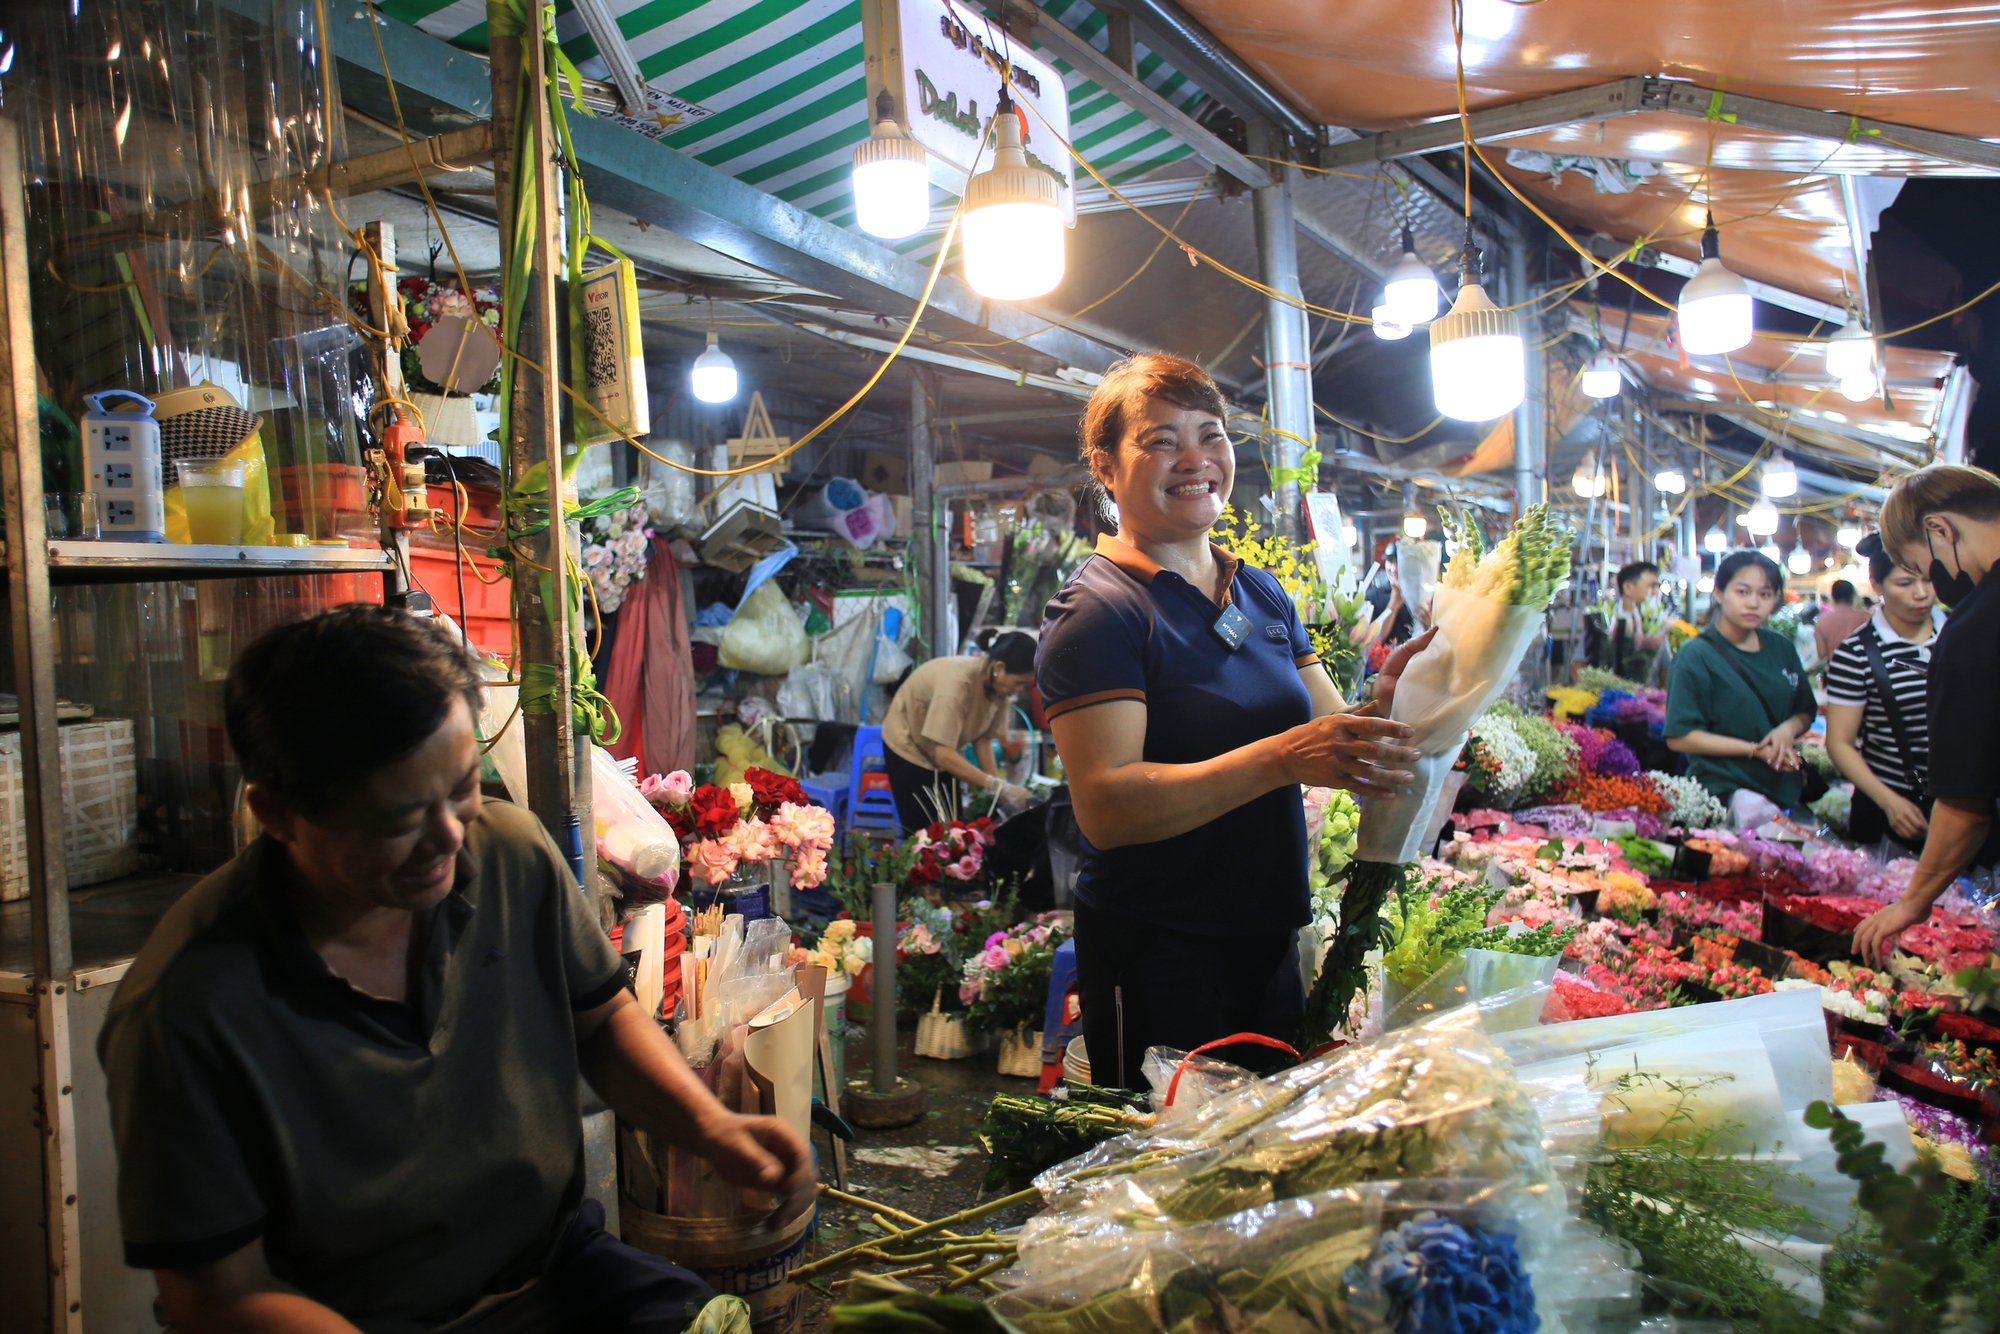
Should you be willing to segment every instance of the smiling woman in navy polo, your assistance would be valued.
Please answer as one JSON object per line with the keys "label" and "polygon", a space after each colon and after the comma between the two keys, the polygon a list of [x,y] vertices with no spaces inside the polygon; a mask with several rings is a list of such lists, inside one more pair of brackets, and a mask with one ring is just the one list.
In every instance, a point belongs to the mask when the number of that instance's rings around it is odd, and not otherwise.
{"label": "smiling woman in navy polo", "polygon": [[[1350,711],[1315,656],[1290,599],[1270,574],[1244,565],[1207,539],[1233,484],[1234,454],[1223,426],[1224,400],[1206,372],[1182,358],[1147,352],[1112,368],[1094,393],[1083,418],[1084,460],[1118,507],[1120,523],[1048,605],[1037,658],[1037,678],[1086,843],[1077,886],[1076,943],[1084,1028],[1096,1083],[1137,1085],[1146,1046],[1189,1048],[1244,1031],[1293,1042],[1304,1010],[1295,933],[1310,920],[1301,783],[1374,791],[1411,781],[1397,766],[1415,755],[1392,740],[1410,735],[1406,725]],[[1425,643],[1420,638],[1390,659],[1377,690],[1384,712],[1402,664]]]}

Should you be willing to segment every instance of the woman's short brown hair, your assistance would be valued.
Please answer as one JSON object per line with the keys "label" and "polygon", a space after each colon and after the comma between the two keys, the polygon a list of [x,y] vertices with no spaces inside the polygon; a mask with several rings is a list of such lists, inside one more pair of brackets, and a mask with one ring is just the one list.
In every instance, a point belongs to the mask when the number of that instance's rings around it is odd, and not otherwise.
{"label": "woman's short brown hair", "polygon": [[1081,419],[1081,456],[1088,468],[1098,453],[1115,455],[1137,404],[1159,397],[1183,409],[1212,412],[1226,423],[1227,414],[1224,396],[1210,375],[1199,364],[1172,354],[1154,351],[1138,353],[1111,366],[1093,392]]}
{"label": "woman's short brown hair", "polygon": [[1898,560],[1906,547],[1926,541],[1922,520],[1933,513],[1948,513],[1979,521],[2000,520],[2000,478],[1982,468],[1936,463],[1909,474],[1893,485],[1881,512],[1879,528],[1886,553]]}

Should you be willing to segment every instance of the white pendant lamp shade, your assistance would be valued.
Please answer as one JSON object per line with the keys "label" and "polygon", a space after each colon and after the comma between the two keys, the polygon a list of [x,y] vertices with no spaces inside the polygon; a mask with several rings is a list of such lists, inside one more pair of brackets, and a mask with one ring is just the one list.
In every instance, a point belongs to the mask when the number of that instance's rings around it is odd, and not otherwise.
{"label": "white pendant lamp shade", "polygon": [[691,391],[699,401],[714,403],[728,402],[736,397],[738,389],[738,374],[733,360],[719,348],[716,333],[709,331],[706,348],[695,360],[692,366],[690,380]]}
{"label": "white pendant lamp shade", "polygon": [[1746,514],[1746,526],[1751,535],[1761,537],[1770,537],[1776,533],[1780,524],[1780,517],[1776,508],[1769,499],[1761,499],[1750,507]]}
{"label": "white pendant lamp shade", "polygon": [[1796,545],[1786,559],[1786,565],[1790,572],[1796,575],[1803,575],[1809,573],[1812,567],[1812,556],[1802,547]]}
{"label": "white pendant lamp shade", "polygon": [[1513,410],[1525,397],[1525,347],[1516,313],[1496,308],[1477,281],[1463,281],[1452,309],[1430,323],[1430,352],[1435,406],[1441,415],[1457,420],[1484,422]]}
{"label": "white pendant lamp shade", "polygon": [[1620,393],[1621,377],[1616,360],[1608,354],[1600,354],[1592,358],[1581,373],[1579,386],[1583,394],[1594,399],[1607,399],[1615,397]]}
{"label": "white pendant lamp shade", "polygon": [[1748,345],[1753,334],[1752,297],[1745,282],[1720,262],[1718,237],[1711,217],[1702,239],[1703,263],[1683,288],[1678,303],[1679,332],[1683,349],[1691,355],[1728,353]]}
{"label": "white pendant lamp shade", "polygon": [[1718,527],[1709,529],[1703,539],[1703,546],[1706,551],[1715,554],[1720,554],[1728,549],[1728,539],[1725,533]]}
{"label": "white pendant lamp shade", "polygon": [[1828,375],[1839,382],[1863,374],[1873,375],[1875,356],[1875,342],[1869,331],[1862,326],[1858,318],[1850,314],[1848,323],[1834,334],[1825,345],[1825,364]]}
{"label": "white pendant lamp shade", "polygon": [[929,218],[929,190],[924,149],[904,134],[894,116],[893,97],[885,91],[878,99],[877,119],[870,137],[855,147],[852,183],[857,223],[864,232],[885,239],[901,239],[920,231]]}
{"label": "white pendant lamp shade", "polygon": [[1767,542],[1758,548],[1760,554],[1775,562],[1781,561],[1783,554],[1774,542]]}
{"label": "white pendant lamp shade", "polygon": [[1714,580],[1712,575],[1703,574],[1696,583],[1697,592],[1704,594],[1711,594],[1714,589]]}
{"label": "white pendant lamp shade", "polygon": [[1677,468],[1667,467],[1655,474],[1654,481],[1655,488],[1662,493],[1675,495],[1684,494],[1687,488],[1686,476]]}
{"label": "white pendant lamp shade", "polygon": [[1341,536],[1343,544],[1350,549],[1355,546],[1358,535],[1357,530],[1352,523],[1342,523]]}
{"label": "white pendant lamp shade", "polygon": [[1761,479],[1761,489],[1764,495],[1773,499],[1786,498],[1798,494],[1799,480],[1795,467],[1784,456],[1778,456],[1764,467]]}
{"label": "white pendant lamp shade", "polygon": [[1428,323],[1437,317],[1442,294],[1434,273],[1415,252],[1411,230],[1406,226],[1403,230],[1403,254],[1385,283],[1385,302],[1395,322],[1408,326]]}
{"label": "white pendant lamp shade", "polygon": [[1414,508],[1406,512],[1403,522],[1403,532],[1409,539],[1418,540],[1424,538],[1428,530],[1428,521],[1420,511]]}
{"label": "white pendant lamp shade", "polygon": [[1398,321],[1390,305],[1386,300],[1382,303],[1375,306],[1372,311],[1372,330],[1379,339],[1390,341],[1399,340],[1408,336],[1414,328],[1410,323]]}
{"label": "white pendant lamp shade", "polygon": [[1837,530],[1836,541],[1840,547],[1851,550],[1856,547],[1864,535],[1858,527],[1851,525],[1843,525]]}
{"label": "white pendant lamp shade", "polygon": [[1880,389],[1880,382],[1871,367],[1857,374],[1843,378],[1839,383],[1839,391],[1844,398],[1851,402],[1864,402],[1876,397]]}
{"label": "white pendant lamp shade", "polygon": [[994,300],[1022,300],[1044,295],[1059,284],[1065,273],[1065,228],[1057,183],[1052,176],[1029,165],[1023,151],[1019,115],[1003,87],[996,116],[997,146],[992,167],[969,180],[964,199],[963,239],[965,280],[981,295]]}

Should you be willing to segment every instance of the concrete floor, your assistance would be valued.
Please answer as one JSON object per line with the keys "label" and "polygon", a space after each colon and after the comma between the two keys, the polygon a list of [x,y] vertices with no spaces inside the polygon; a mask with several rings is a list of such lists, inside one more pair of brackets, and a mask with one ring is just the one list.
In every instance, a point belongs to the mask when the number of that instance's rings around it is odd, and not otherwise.
{"label": "concrete floor", "polygon": [[[899,1067],[903,1075],[924,1085],[929,1106],[924,1120],[900,1130],[856,1130],[856,1140],[849,1148],[849,1193],[864,1196],[925,1219],[940,1218],[977,1204],[988,1158],[977,1141],[977,1127],[994,1094],[1031,1092],[1035,1081],[998,1074],[993,1050],[956,1062],[913,1057],[914,1031],[898,1033]],[[857,1226],[864,1220],[854,1208],[830,1203],[822,1207],[819,1232],[809,1254],[825,1255],[862,1242],[877,1234]],[[808,1290],[804,1326],[806,1334],[819,1334],[828,1327],[828,1312],[839,1290],[824,1281]],[[865,1078],[872,1072],[870,1043],[850,1041],[845,1054],[848,1079]],[[1002,1228],[1022,1223],[1034,1210],[1024,1207],[995,1216],[977,1226]],[[833,1182],[825,1134],[814,1135],[823,1162],[823,1180]]]}

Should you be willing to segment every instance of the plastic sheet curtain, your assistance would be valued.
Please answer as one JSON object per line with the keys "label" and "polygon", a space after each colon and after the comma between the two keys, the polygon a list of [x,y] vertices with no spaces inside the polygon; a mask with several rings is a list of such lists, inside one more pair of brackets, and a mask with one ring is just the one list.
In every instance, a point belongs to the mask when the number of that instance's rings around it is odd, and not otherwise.
{"label": "plastic sheet curtain", "polygon": [[[367,397],[355,335],[337,311],[347,287],[348,241],[324,195],[266,183],[325,165],[341,155],[340,95],[320,42],[313,3],[224,5],[211,0],[79,0],[14,7],[8,26],[15,53],[0,88],[7,113],[22,120],[31,187],[28,211],[39,388],[73,422],[86,393],[121,387],[149,394],[213,380],[263,420],[263,443],[298,530],[331,537],[329,466],[359,464],[360,410]],[[50,490],[80,490],[76,457],[51,457]]]}

